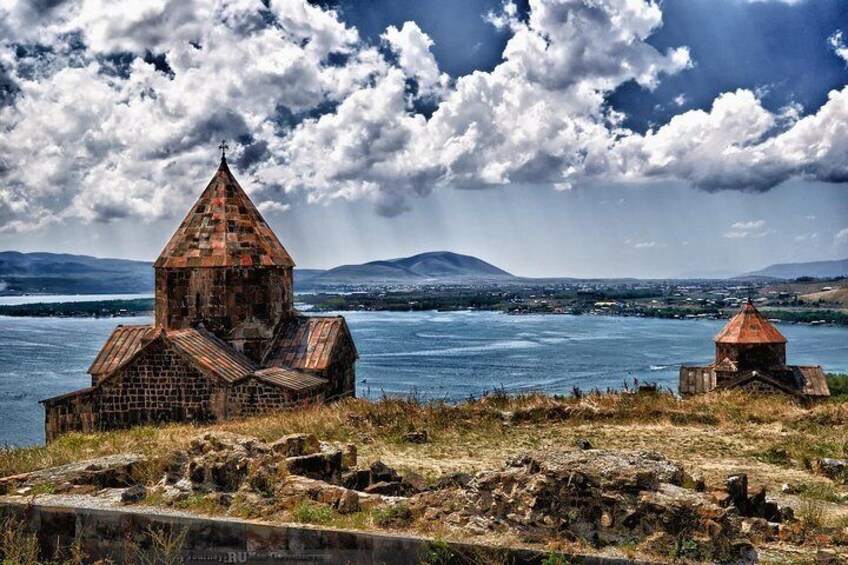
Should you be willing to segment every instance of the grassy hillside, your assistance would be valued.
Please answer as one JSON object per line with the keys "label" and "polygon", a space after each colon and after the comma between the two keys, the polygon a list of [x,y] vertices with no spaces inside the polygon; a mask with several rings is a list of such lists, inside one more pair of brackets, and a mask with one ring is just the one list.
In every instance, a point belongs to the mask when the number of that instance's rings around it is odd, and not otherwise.
{"label": "grassy hillside", "polygon": [[[289,433],[312,432],[322,439],[358,444],[360,462],[368,463],[378,459],[404,472],[416,472],[430,482],[455,472],[473,472],[498,468],[505,460],[532,449],[557,447],[569,449],[581,438],[602,449],[652,449],[684,464],[688,472],[703,476],[708,490],[721,488],[727,475],[743,471],[748,473],[752,491],[764,486],[772,498],[794,507],[803,527],[812,532],[848,527],[848,505],[841,501],[847,488],[813,472],[815,458],[848,456],[848,404],[837,399],[807,407],[782,397],[752,397],[738,391],[681,400],[668,393],[657,393],[588,395],[577,398],[530,394],[514,397],[496,393],[460,404],[422,403],[413,398],[373,401],[354,400],[210,426],[168,425],[89,435],[71,433],[46,446],[0,450],[0,472],[3,476],[103,455],[131,451],[151,455],[164,465],[172,451],[185,448],[194,436],[206,430],[230,431],[271,441]],[[298,521],[364,529],[387,529],[386,524],[370,515],[341,517],[328,510],[317,518],[310,512],[294,517]],[[808,561],[786,561],[785,557],[804,559],[815,554],[817,546],[805,542],[787,549],[782,543],[761,546],[761,563],[799,563]],[[403,440],[407,431],[427,429],[430,441],[417,445]],[[551,540],[541,545],[571,551],[592,551],[591,547]],[[188,501],[184,509],[210,514],[224,512],[199,498],[196,508]],[[848,376],[831,377],[835,392],[848,393]],[[149,480],[152,485],[163,474],[159,464],[150,466]],[[388,528],[415,532],[414,526],[393,525]],[[437,536],[446,535],[437,528],[420,533]],[[792,494],[780,494],[783,484],[790,484]],[[498,539],[502,543],[518,543],[522,540]]]}

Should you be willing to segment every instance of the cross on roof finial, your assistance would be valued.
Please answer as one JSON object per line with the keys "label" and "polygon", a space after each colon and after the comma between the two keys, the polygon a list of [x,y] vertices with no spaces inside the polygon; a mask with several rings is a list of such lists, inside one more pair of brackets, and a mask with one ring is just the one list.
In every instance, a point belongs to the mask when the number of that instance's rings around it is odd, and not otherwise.
{"label": "cross on roof finial", "polygon": [[222,138],[221,143],[218,147],[221,151],[221,157],[222,161],[226,161],[226,151],[229,147],[229,146],[225,138]]}

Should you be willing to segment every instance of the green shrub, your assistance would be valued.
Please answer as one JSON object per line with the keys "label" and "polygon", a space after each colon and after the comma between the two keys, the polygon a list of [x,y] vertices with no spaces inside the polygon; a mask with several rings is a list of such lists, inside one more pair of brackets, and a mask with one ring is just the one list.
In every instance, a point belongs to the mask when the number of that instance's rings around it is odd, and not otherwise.
{"label": "green shrub", "polygon": [[407,505],[401,503],[385,508],[381,508],[374,511],[374,521],[376,525],[383,527],[392,527],[390,526],[400,527],[408,525],[412,520],[412,513]]}
{"label": "green shrub", "polygon": [[295,514],[298,521],[302,523],[325,525],[331,522],[334,517],[332,508],[325,506],[306,502],[297,506],[295,510]]}

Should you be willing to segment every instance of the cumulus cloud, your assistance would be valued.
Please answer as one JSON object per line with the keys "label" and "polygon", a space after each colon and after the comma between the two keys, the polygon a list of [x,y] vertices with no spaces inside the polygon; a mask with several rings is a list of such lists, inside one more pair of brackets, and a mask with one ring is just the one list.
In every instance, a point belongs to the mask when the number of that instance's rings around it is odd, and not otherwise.
{"label": "cumulus cloud", "polygon": [[449,78],[447,74],[440,72],[438,65],[430,49],[434,42],[419,27],[415,22],[408,21],[399,29],[394,26],[389,26],[382,37],[397,54],[399,65],[406,75],[415,79],[424,94],[437,95],[449,85]]}
{"label": "cumulus cloud", "polygon": [[846,227],[837,232],[834,237],[834,244],[848,244],[848,227]]}
{"label": "cumulus cloud", "polygon": [[127,217],[152,219],[181,213],[210,174],[210,154],[221,136],[234,140],[231,161],[265,211],[284,211],[288,192],[302,192],[310,202],[366,198],[383,214],[399,214],[416,198],[441,188],[483,188],[508,184],[542,184],[565,190],[589,180],[681,179],[703,189],[766,190],[794,176],[833,182],[848,181],[848,89],[832,92],[823,107],[805,117],[797,106],[770,113],[754,91],[741,90],[720,95],[710,109],[682,112],[665,125],[640,136],[622,127],[624,117],[609,107],[606,97],[619,86],[632,81],[648,89],[692,64],[685,45],[660,52],[646,41],[663,23],[659,4],[651,0],[531,0],[529,15],[521,17],[512,1],[486,18],[511,34],[496,68],[449,80],[431,52],[432,41],[414,21],[387,28],[376,45],[365,40],[335,12],[301,0],[160,0],[138,3],[97,0],[0,0],[0,226],[6,230],[28,229],[69,218],[100,222]]}

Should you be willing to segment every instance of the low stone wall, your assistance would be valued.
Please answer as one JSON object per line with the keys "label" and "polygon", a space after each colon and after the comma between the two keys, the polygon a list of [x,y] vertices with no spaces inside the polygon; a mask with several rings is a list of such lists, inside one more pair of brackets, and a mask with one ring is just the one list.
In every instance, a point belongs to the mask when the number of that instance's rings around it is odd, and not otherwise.
{"label": "low stone wall", "polygon": [[[126,562],[129,555],[141,553],[163,557],[149,533],[154,532],[170,541],[178,539],[183,563],[318,563],[383,564],[387,565],[429,562],[428,553],[443,555],[449,550],[451,563],[499,562],[530,565],[544,563],[548,555],[541,552],[517,549],[496,549],[466,544],[440,544],[422,538],[299,526],[270,525],[230,519],[203,518],[180,513],[167,513],[139,508],[109,509],[23,502],[0,498],[0,514],[13,516],[25,523],[28,530],[37,534],[42,555],[47,557],[68,552],[72,544],[77,543],[90,561],[109,558],[118,562]],[[567,563],[585,565],[651,565],[644,562],[588,556],[567,556]]]}

